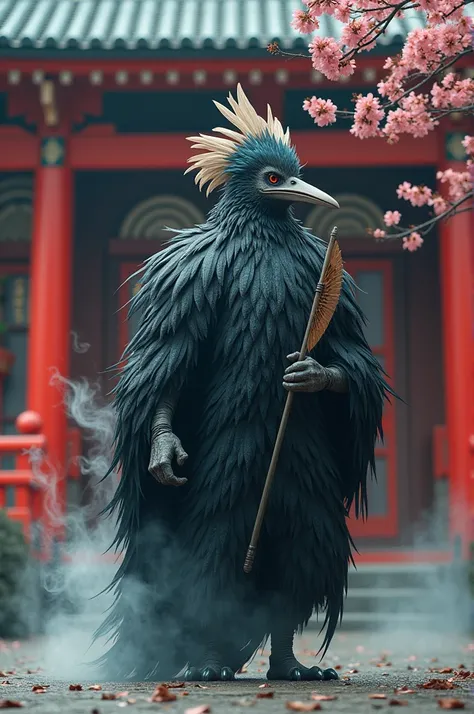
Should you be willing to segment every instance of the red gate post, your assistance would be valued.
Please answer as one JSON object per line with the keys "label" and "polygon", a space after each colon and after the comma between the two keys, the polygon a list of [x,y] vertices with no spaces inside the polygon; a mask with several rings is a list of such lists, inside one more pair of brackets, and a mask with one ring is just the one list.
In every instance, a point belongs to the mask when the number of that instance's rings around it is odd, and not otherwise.
{"label": "red gate post", "polygon": [[[474,431],[474,361],[473,352],[474,306],[474,256],[474,223],[472,211],[466,211],[442,223],[440,227],[440,245],[444,340],[446,421],[447,427],[450,494],[450,533],[453,540],[460,540],[463,559],[469,557],[470,541],[473,537],[474,501],[474,451],[470,445]],[[458,156],[453,150],[464,137],[463,133],[447,135],[445,144],[447,155],[443,170],[450,168],[456,171],[466,171],[466,166],[462,159],[462,148]]]}
{"label": "red gate post", "polygon": [[[61,136],[42,137],[40,163],[36,171],[34,210],[34,224],[32,244],[30,303],[30,326],[28,360],[28,408],[39,413],[43,419],[45,436],[48,444],[48,459],[51,465],[50,479],[58,479],[58,511],[64,515],[66,498],[66,481],[65,466],[67,435],[67,418],[63,403],[62,392],[54,381],[55,373],[67,377],[69,373],[69,350],[70,328],[72,239],[72,202],[71,171],[67,161],[65,141]],[[64,537],[64,528],[55,526],[43,513],[48,536]]]}

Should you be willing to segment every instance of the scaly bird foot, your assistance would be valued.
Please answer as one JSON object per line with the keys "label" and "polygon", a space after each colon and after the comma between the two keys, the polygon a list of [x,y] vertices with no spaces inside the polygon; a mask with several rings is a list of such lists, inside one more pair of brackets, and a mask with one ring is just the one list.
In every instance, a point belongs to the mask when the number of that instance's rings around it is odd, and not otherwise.
{"label": "scaly bird foot", "polygon": [[184,674],[184,681],[230,681],[235,679],[235,672],[229,667],[221,667],[217,665],[208,665],[202,668],[192,667],[188,667]]}
{"label": "scaly bird foot", "polygon": [[267,679],[272,680],[299,681],[313,681],[334,680],[338,679],[338,674],[334,669],[330,668],[324,670],[316,666],[308,668],[301,664],[295,659],[293,662],[271,663],[270,668],[267,673]]}

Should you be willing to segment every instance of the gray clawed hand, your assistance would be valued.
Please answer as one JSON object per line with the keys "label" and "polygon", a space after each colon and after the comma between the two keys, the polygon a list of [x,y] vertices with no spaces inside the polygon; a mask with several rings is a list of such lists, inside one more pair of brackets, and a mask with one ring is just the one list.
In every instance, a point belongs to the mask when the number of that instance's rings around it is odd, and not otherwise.
{"label": "gray clawed hand", "polygon": [[183,465],[188,457],[188,455],[184,450],[178,437],[171,432],[159,434],[152,442],[150,460],[148,470],[161,485],[172,486],[181,486],[187,483],[187,479],[176,477],[171,466],[174,458],[179,466]]}
{"label": "gray clawed hand", "polygon": [[319,392],[326,388],[328,381],[328,376],[327,369],[310,357],[300,360],[299,353],[292,353],[286,357],[292,363],[285,371],[283,379],[283,386],[287,391],[296,392]]}

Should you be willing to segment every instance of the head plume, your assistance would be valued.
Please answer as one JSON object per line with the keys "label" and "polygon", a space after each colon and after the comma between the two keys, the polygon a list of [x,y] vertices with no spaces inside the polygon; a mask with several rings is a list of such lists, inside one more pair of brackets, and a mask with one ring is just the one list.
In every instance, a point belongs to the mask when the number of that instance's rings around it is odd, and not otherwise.
{"label": "head plume", "polygon": [[229,94],[228,101],[233,111],[216,101],[214,103],[220,112],[236,127],[238,131],[228,128],[216,127],[213,131],[224,136],[208,135],[203,135],[188,137],[189,141],[196,142],[192,145],[192,149],[198,149],[204,152],[192,156],[187,162],[192,164],[185,173],[196,170],[195,183],[199,185],[200,191],[207,182],[206,196],[210,194],[212,190],[226,182],[230,177],[226,170],[229,161],[236,150],[250,138],[257,137],[266,133],[280,141],[285,145],[290,146],[290,139],[289,128],[285,132],[280,121],[273,116],[271,108],[267,105],[267,120],[259,116],[245,94],[240,84],[237,84],[237,101]]}

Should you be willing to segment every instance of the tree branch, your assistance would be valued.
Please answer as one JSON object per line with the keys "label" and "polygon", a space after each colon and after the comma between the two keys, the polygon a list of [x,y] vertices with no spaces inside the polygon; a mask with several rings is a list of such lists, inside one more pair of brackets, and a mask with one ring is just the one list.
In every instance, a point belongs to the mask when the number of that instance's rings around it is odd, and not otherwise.
{"label": "tree branch", "polygon": [[416,232],[420,233],[420,235],[426,235],[434,228],[436,224],[442,220],[451,218],[453,216],[463,212],[471,211],[474,207],[468,206],[460,210],[458,210],[461,205],[474,198],[474,190],[468,193],[463,197],[450,205],[450,206],[446,211],[441,214],[437,215],[422,223],[403,230],[391,233],[379,240],[382,242],[387,240],[402,239],[408,237],[411,233]]}

